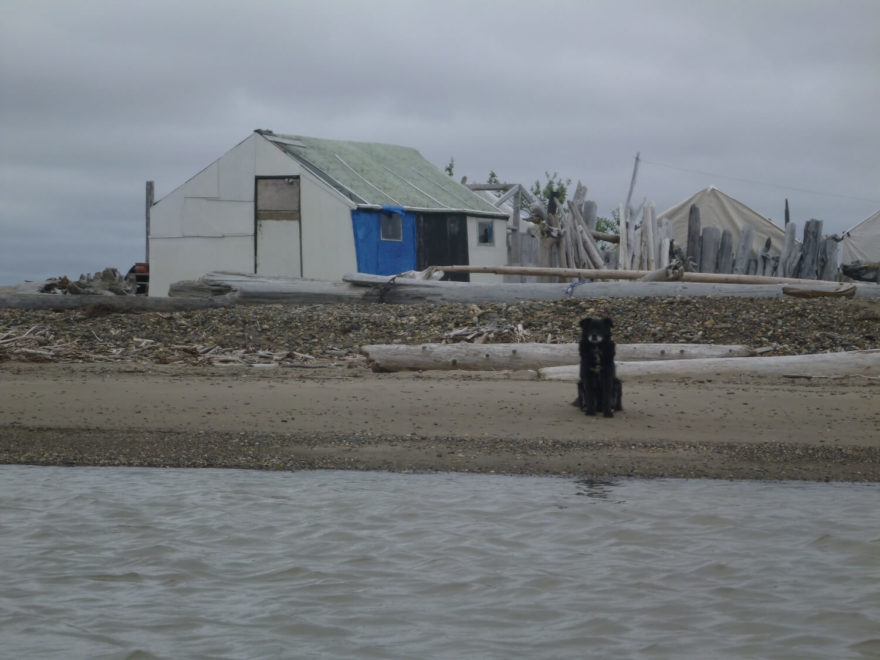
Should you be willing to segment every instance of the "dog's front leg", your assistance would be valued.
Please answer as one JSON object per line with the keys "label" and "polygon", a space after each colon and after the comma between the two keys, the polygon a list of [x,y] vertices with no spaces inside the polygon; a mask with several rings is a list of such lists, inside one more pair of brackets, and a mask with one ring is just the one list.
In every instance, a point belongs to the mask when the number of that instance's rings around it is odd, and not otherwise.
{"label": "dog's front leg", "polygon": [[584,382],[583,391],[584,402],[583,409],[586,415],[595,415],[597,410],[597,394],[598,384],[594,378],[591,376]]}
{"label": "dog's front leg", "polygon": [[602,392],[602,401],[603,413],[605,417],[613,417],[613,381],[607,378],[603,380],[601,392]]}

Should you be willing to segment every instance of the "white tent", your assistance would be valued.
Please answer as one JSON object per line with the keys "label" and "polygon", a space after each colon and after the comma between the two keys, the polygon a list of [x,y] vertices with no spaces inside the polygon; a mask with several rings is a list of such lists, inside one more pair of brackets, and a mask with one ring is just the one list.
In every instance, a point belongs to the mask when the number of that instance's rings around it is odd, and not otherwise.
{"label": "white tent", "polygon": [[676,244],[683,248],[687,245],[688,220],[690,205],[695,205],[699,208],[702,227],[713,226],[722,230],[729,229],[733,236],[734,249],[738,245],[741,234],[746,226],[752,226],[754,231],[753,248],[758,252],[764,245],[767,238],[771,238],[773,251],[779,252],[782,247],[785,233],[783,229],[745,205],[714,187],[710,187],[700,191],[657,216],[667,218],[673,227]]}
{"label": "white tent", "polygon": [[871,263],[880,262],[880,209],[877,212],[851,229],[844,233],[841,243],[841,264],[848,264],[857,261],[864,263]]}

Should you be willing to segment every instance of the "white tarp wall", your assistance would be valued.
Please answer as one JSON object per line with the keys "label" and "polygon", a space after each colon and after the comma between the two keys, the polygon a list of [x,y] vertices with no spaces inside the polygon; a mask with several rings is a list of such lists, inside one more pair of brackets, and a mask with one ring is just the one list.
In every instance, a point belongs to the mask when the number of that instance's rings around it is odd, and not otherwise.
{"label": "white tarp wall", "polygon": [[849,264],[857,260],[863,263],[871,263],[880,262],[880,209],[877,212],[845,233],[841,242],[841,264]]}
{"label": "white tarp wall", "polygon": [[[301,180],[301,222],[295,223],[300,232],[299,241],[290,240],[283,250],[301,250],[302,259],[299,265],[303,277],[332,280],[355,269],[356,260],[350,212],[353,204],[303,169],[297,162],[260,135],[254,133],[199,173],[157,202],[151,210],[150,255],[150,296],[167,296],[169,287],[174,282],[198,278],[211,271],[253,273],[255,269],[254,204],[255,177],[264,176],[296,176]],[[286,275],[291,273],[279,271],[265,274]]]}
{"label": "white tarp wall", "polygon": [[752,247],[757,252],[763,247],[768,237],[772,239],[772,248],[776,253],[782,249],[785,231],[747,206],[714,187],[710,186],[662,213],[657,214],[657,218],[666,217],[672,225],[676,244],[683,249],[687,248],[687,240],[689,209],[693,203],[700,209],[701,227],[712,226],[730,230],[733,236],[734,249],[738,245],[740,237],[745,227],[751,225],[754,229],[754,239]]}

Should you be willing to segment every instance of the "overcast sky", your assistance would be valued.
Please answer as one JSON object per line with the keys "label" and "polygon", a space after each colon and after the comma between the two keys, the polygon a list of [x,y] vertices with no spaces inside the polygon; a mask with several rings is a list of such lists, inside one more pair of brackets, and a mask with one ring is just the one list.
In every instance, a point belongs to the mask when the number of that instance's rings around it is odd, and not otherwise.
{"label": "overcast sky", "polygon": [[0,0],[0,284],[96,271],[111,266],[123,271],[144,258],[144,185],[154,179],[159,199],[259,128],[322,138],[384,142],[414,147],[440,168],[454,158],[456,176],[482,182],[493,169],[501,180],[530,185],[549,171],[584,183],[604,216],[625,199],[636,153],[643,158],[633,199],[653,201],[660,212],[712,184],[781,224],[786,196],[798,225],[813,217],[824,220],[826,233],[843,232],[880,209],[880,8],[878,0],[598,1],[374,0],[247,1],[191,0]]}

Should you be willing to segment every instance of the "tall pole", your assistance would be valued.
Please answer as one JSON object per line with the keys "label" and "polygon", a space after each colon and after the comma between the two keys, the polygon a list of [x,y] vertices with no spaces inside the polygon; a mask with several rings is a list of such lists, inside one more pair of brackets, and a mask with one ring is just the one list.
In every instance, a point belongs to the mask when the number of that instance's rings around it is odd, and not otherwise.
{"label": "tall pole", "polygon": [[638,171],[640,159],[640,152],[636,153],[633,170],[630,184],[627,196],[625,207],[625,211],[628,217],[631,200],[633,193]]}
{"label": "tall pole", "polygon": [[146,202],[145,217],[146,225],[145,229],[146,237],[145,262],[149,264],[150,258],[150,221],[151,208],[154,202],[154,181],[146,181]]}

